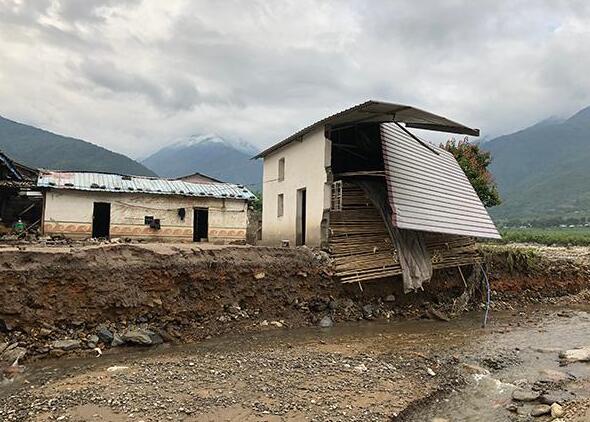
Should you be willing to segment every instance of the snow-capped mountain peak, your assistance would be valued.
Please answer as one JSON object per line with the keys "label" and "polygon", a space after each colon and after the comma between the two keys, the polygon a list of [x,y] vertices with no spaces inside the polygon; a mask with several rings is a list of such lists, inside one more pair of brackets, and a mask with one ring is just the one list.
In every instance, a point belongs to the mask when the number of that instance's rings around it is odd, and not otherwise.
{"label": "snow-capped mountain peak", "polygon": [[185,137],[176,139],[169,147],[171,149],[175,149],[186,148],[198,145],[209,144],[223,144],[249,155],[255,155],[258,151],[258,149],[246,141],[241,139],[230,139],[224,138],[216,134],[211,133],[207,134],[195,134]]}

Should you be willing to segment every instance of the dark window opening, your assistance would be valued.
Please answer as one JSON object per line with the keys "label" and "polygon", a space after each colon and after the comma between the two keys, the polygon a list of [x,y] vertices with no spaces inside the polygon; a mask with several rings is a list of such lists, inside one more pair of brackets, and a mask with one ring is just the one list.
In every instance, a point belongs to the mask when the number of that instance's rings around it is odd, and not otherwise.
{"label": "dark window opening", "polygon": [[282,217],[284,214],[284,194],[278,194],[277,199],[277,217]]}
{"label": "dark window opening", "polygon": [[285,158],[280,158],[278,162],[278,181],[283,181],[285,178]]}

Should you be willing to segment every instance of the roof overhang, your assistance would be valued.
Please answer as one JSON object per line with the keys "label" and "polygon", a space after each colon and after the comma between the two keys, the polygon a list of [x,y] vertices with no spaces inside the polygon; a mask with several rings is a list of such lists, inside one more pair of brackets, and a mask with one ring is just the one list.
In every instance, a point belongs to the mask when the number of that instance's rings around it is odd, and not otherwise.
{"label": "roof overhang", "polygon": [[410,106],[371,100],[330,116],[307,127],[256,155],[253,159],[262,158],[294,141],[323,126],[329,129],[335,129],[344,125],[363,123],[374,123],[395,122],[404,123],[407,127],[435,131],[479,136],[479,129],[472,128],[438,115]]}

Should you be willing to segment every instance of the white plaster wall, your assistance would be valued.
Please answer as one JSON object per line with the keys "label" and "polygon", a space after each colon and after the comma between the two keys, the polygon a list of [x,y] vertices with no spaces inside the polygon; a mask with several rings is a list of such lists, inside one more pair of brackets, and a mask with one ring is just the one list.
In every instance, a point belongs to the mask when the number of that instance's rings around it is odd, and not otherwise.
{"label": "white plaster wall", "polygon": [[[92,229],[93,202],[106,202],[111,204],[111,237],[158,238],[174,240],[192,240],[193,226],[193,207],[209,208],[209,241],[245,240],[247,224],[247,202],[243,200],[229,199],[183,197],[184,196],[96,192],[68,190],[49,190],[45,195],[44,224],[44,234],[63,234],[68,237],[81,238],[90,237]],[[144,216],[152,216],[161,220],[161,230],[154,230],[144,224]],[[178,215],[178,208],[185,208],[186,214],[183,221]]]}
{"label": "white plaster wall", "polygon": [[[262,226],[262,243],[270,245],[278,245],[283,240],[289,240],[291,245],[295,245],[296,239],[297,189],[306,188],[307,209],[306,214],[307,221],[306,228],[306,245],[313,246],[320,246],[321,238],[321,223],[324,209],[329,209],[329,187],[327,183],[326,167],[330,165],[331,142],[324,137],[323,127],[306,136],[300,141],[295,141],[277,151],[270,154],[264,158],[263,173],[263,203]],[[281,192],[284,196],[284,213],[282,217],[277,217],[277,197]],[[281,158],[285,158],[285,177],[283,181],[278,181],[278,163]]]}

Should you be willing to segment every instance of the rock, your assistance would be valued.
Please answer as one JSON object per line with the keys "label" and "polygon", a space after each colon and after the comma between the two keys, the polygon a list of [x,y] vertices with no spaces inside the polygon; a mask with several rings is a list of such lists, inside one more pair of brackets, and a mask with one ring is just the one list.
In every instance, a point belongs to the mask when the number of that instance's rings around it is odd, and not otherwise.
{"label": "rock", "polygon": [[254,274],[254,278],[257,280],[261,280],[261,279],[265,278],[265,273],[263,272],[258,272]]}
{"label": "rock", "polygon": [[559,418],[563,416],[565,412],[564,411],[563,407],[559,404],[557,403],[553,403],[550,407],[550,411],[552,419],[553,418]]}
{"label": "rock", "polygon": [[165,343],[163,338],[160,334],[156,333],[152,333],[151,335],[150,333],[151,345],[157,345]]}
{"label": "rock", "polygon": [[320,320],[320,321],[318,325],[323,328],[333,327],[333,321],[331,317],[327,315]]}
{"label": "rock", "polygon": [[427,367],[427,372],[430,376],[434,376],[437,374],[429,367]]}
{"label": "rock", "polygon": [[508,403],[510,404],[506,405],[505,409],[509,411],[514,413],[518,412],[519,408],[515,403]]}
{"label": "rock", "polygon": [[536,400],[540,397],[539,393],[534,391],[521,389],[515,389],[512,394],[513,401],[514,400],[519,401],[523,401],[527,402]]}
{"label": "rock", "polygon": [[539,381],[547,383],[558,383],[566,380],[570,377],[565,373],[560,371],[548,369],[540,370],[540,376]]}
{"label": "rock", "polygon": [[8,348],[9,344],[10,343],[4,342],[0,342],[0,357],[4,351]]}
{"label": "rock", "polygon": [[113,336],[113,339],[111,343],[111,347],[117,347],[122,345],[125,343],[122,337],[117,333],[116,332]]}
{"label": "rock", "polygon": [[537,417],[545,415],[550,413],[551,411],[551,406],[543,404],[539,404],[539,405],[534,406],[530,412],[531,416]]}
{"label": "rock", "polygon": [[560,391],[556,392],[540,395],[542,396],[538,399],[541,403],[550,405],[554,403],[557,403],[562,405],[567,402],[572,400],[576,397],[573,394],[567,391]]}
{"label": "rock", "polygon": [[40,336],[44,337],[48,337],[52,332],[52,330],[47,328],[41,328],[39,331]]}
{"label": "rock", "polygon": [[374,313],[374,309],[372,305],[371,304],[367,304],[362,307],[363,315],[366,318],[372,318]]}
{"label": "rock", "polygon": [[285,325],[282,322],[278,321],[272,321],[271,320],[270,325],[272,325],[278,328],[281,328]]}
{"label": "rock", "polygon": [[138,330],[128,330],[123,333],[121,337],[124,342],[135,345],[141,345],[148,346],[152,344],[152,340],[151,337],[154,333],[150,331],[146,330],[136,329]]}
{"label": "rock", "polygon": [[586,362],[590,361],[590,346],[585,346],[587,347],[577,349],[573,349],[560,352],[559,357],[564,363],[582,362]]}
{"label": "rock", "polygon": [[359,372],[363,372],[367,371],[367,368],[365,364],[363,363],[362,363],[357,366],[354,367],[355,370]]}
{"label": "rock", "polygon": [[427,311],[427,316],[431,319],[435,319],[443,321],[448,322],[450,321],[449,317],[441,311],[432,308]]}
{"label": "rock", "polygon": [[97,336],[100,340],[101,341],[106,344],[111,344],[113,341],[114,336],[112,332],[108,329],[105,327],[100,327],[97,332]]}
{"label": "rock", "polygon": [[17,347],[17,342],[12,345],[8,346],[0,356],[0,361],[5,363],[12,364],[16,361],[22,359],[26,355],[27,351],[24,347]]}
{"label": "rock", "polygon": [[68,351],[77,349],[81,347],[81,341],[79,340],[71,340],[67,339],[69,340],[60,340],[54,341],[51,346],[55,349],[59,349],[61,350]]}
{"label": "rock", "polygon": [[86,338],[87,342],[92,343],[98,343],[99,339],[100,338],[96,335],[91,335]]}
{"label": "rock", "polygon": [[394,295],[392,294],[389,295],[384,298],[384,302],[389,302],[387,303],[395,302],[396,299]]}

